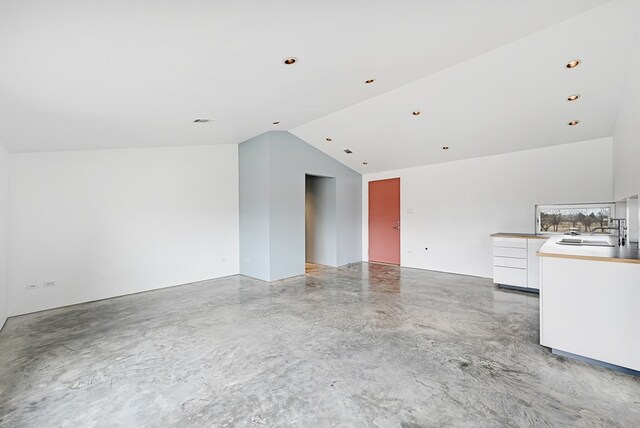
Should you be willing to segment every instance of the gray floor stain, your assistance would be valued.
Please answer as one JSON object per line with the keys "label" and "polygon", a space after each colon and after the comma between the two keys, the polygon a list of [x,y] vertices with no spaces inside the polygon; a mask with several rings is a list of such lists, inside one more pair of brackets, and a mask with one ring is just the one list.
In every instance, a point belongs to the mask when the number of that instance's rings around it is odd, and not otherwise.
{"label": "gray floor stain", "polygon": [[236,276],[11,318],[0,335],[0,427],[239,427],[272,426],[479,427],[525,426],[548,427],[631,427],[640,425],[640,379],[556,356],[538,344],[538,297],[496,289],[490,280],[426,271],[362,263],[338,269],[311,266],[308,275],[270,284],[240,276]]}

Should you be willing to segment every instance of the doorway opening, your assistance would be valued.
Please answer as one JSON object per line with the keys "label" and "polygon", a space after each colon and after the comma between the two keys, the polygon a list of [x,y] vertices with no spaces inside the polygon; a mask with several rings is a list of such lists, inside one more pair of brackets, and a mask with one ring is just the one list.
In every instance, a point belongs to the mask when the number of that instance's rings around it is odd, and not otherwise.
{"label": "doorway opening", "polygon": [[306,187],[305,196],[305,272],[316,270],[322,266],[337,267],[337,236],[336,213],[336,181],[334,177],[329,177],[306,175],[305,180]]}
{"label": "doorway opening", "polygon": [[368,202],[369,218],[369,261],[373,262],[400,265],[400,178],[394,178],[369,182]]}

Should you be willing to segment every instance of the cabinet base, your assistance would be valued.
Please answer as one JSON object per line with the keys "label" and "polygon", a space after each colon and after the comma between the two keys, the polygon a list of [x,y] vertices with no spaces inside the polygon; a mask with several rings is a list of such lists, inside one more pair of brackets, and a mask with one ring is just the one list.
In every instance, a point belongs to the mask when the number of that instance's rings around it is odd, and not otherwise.
{"label": "cabinet base", "polygon": [[534,294],[539,294],[539,290],[537,289],[525,287],[501,284],[496,284],[501,288],[513,290],[522,291]]}
{"label": "cabinet base", "polygon": [[552,354],[581,361],[590,364],[618,371],[623,373],[632,375],[636,376],[640,376],[640,371],[635,370],[628,368],[597,360],[563,351],[551,347]]}

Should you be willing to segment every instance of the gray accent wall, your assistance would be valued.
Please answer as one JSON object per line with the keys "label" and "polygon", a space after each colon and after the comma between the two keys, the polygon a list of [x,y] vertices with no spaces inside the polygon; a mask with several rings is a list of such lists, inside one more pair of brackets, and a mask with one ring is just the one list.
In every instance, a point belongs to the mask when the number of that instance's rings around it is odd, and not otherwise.
{"label": "gray accent wall", "polygon": [[239,148],[239,223],[240,237],[239,244],[241,257],[239,263],[241,274],[268,281],[270,277],[269,260],[269,143],[268,134],[263,134],[241,144]]}
{"label": "gray accent wall", "polygon": [[362,179],[361,175],[286,131],[271,131],[247,141],[239,145],[240,189],[240,274],[271,281],[304,274],[305,256],[305,219],[306,175],[335,177],[335,199],[336,265],[342,265],[361,261],[362,229]]}

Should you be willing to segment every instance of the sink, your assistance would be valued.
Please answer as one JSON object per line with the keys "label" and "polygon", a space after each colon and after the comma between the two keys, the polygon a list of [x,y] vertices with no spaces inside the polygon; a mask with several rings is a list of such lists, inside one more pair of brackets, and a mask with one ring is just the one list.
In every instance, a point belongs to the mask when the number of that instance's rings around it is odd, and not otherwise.
{"label": "sink", "polygon": [[564,238],[556,242],[561,245],[588,246],[611,247],[614,247],[614,244],[607,240],[584,239],[578,238]]}
{"label": "sink", "polygon": [[609,241],[601,240],[591,240],[585,239],[582,241],[582,245],[593,246],[604,246],[611,247],[615,246],[614,244]]}

